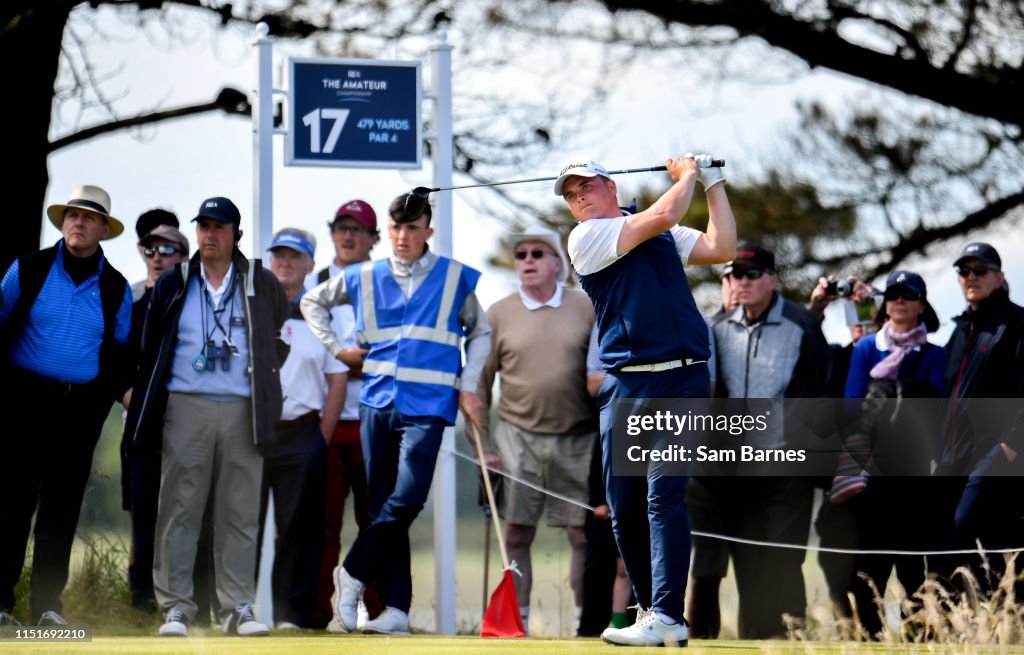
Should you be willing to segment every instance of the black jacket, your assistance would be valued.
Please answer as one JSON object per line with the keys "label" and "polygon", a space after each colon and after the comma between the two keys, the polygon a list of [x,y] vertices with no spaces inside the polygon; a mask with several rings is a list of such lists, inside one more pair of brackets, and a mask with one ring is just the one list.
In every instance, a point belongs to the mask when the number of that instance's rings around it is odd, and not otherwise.
{"label": "black jacket", "polygon": [[[279,369],[287,354],[287,348],[279,338],[279,330],[290,313],[290,306],[285,293],[275,277],[255,259],[250,273],[250,262],[236,249],[233,260],[240,287],[246,291],[243,296],[244,316],[249,345],[250,360],[248,367],[252,389],[253,431],[257,446],[262,454],[269,455],[275,451],[275,426],[281,415],[282,397]],[[163,275],[153,288],[142,334],[139,357],[139,366],[125,429],[125,439],[137,447],[160,448],[168,393],[167,387],[180,316],[184,303],[189,281],[201,273],[198,252],[188,263],[176,265],[173,273]]]}
{"label": "black jacket", "polygon": [[[954,400],[977,398],[1024,398],[1024,308],[1011,302],[1007,290],[1003,288],[997,290],[975,310],[970,309],[954,319],[956,326],[946,347],[945,386],[950,398]],[[1024,446],[1021,435],[1021,414],[1016,407],[1007,406],[1001,411],[992,412],[986,404],[968,412],[970,405],[953,403],[950,416],[950,424],[944,439],[941,464],[954,472],[969,470],[968,464],[977,462],[992,454],[1002,441],[1019,452]]]}

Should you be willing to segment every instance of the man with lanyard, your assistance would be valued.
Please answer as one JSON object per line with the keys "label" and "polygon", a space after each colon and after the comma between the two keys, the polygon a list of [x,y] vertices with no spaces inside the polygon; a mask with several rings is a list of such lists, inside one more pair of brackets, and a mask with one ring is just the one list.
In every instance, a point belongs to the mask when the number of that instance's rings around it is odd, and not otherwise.
{"label": "man with lanyard", "polygon": [[[367,352],[360,348],[356,338],[355,319],[351,305],[343,304],[331,308],[332,327],[339,342],[343,347],[339,360],[348,367],[348,383],[344,406],[328,445],[326,489],[324,504],[324,536],[313,621],[320,627],[335,628],[329,622],[333,615],[331,599],[334,589],[333,573],[339,562],[341,551],[341,536],[346,501],[351,492],[354,519],[360,531],[371,523],[368,507],[366,474],[360,440],[359,408],[362,379],[362,358]],[[335,250],[335,258],[317,274],[317,285],[340,275],[345,267],[370,260],[370,252],[380,239],[376,213],[368,203],[358,198],[343,203],[337,210],[332,221],[328,225]],[[365,608],[369,618],[375,618],[383,608],[372,585],[364,591]]]}
{"label": "man with lanyard", "polygon": [[[599,331],[601,358],[606,375],[599,397],[605,483],[617,543],[641,610],[635,624],[621,629],[607,628],[601,637],[616,645],[686,645],[689,635],[683,614],[690,550],[690,537],[685,498],[687,477],[661,475],[649,469],[646,478],[612,475],[613,406],[617,399],[662,398],[707,398],[710,394],[707,360],[710,353],[707,327],[692,298],[683,265],[726,262],[735,256],[736,224],[725,192],[723,170],[712,166],[709,155],[688,155],[665,162],[674,183],[650,208],[635,214],[626,213],[617,205],[616,186],[600,163],[584,160],[566,164],[554,185],[555,194],[563,197],[578,223],[569,236],[568,253],[582,285],[593,302]],[[697,179],[704,185],[709,211],[707,233],[677,225],[689,207]]]}
{"label": "man with lanyard", "polygon": [[60,596],[67,582],[70,554],[96,443],[114,400],[120,399],[130,383],[126,352],[131,318],[131,292],[123,276],[107,261],[99,242],[119,236],[124,225],[110,214],[110,196],[100,187],[85,185],[77,187],[66,203],[49,206],[47,216],[63,237],[55,246],[19,257],[6,271],[0,289],[0,371],[5,427],[0,432],[0,502],[3,508],[3,535],[0,539],[0,626],[14,624],[14,589],[21,575],[33,513],[35,517],[29,616],[43,625],[64,625]]}
{"label": "man with lanyard", "polygon": [[[371,525],[360,532],[345,559],[335,572],[335,621],[340,629],[396,634],[408,633],[411,598],[410,550],[408,529],[426,501],[444,428],[453,424],[460,408],[467,420],[479,427],[481,402],[475,391],[489,350],[490,327],[474,292],[480,273],[451,259],[431,253],[426,243],[431,234],[429,205],[421,216],[411,216],[405,211],[406,194],[391,202],[388,230],[393,252],[390,258],[347,267],[343,273],[305,294],[300,305],[311,329],[336,357],[343,351],[331,326],[330,307],[347,302],[353,306],[361,339],[369,351],[364,361],[360,412],[362,445],[368,479]],[[357,605],[366,584],[374,581],[385,608],[377,618],[357,627]],[[467,363],[463,369],[459,344],[464,338]]]}
{"label": "man with lanyard", "polygon": [[253,616],[260,488],[263,465],[261,453],[274,454],[276,424],[281,415],[282,399],[279,367],[285,356],[277,332],[289,314],[289,302],[276,278],[256,261],[250,262],[238,251],[240,214],[233,202],[221,196],[204,200],[196,217],[197,254],[157,280],[142,335],[139,371],[125,428],[135,447],[162,447],[161,485],[157,519],[154,582],[157,600],[166,614],[161,636],[185,636],[196,612],[192,577],[203,512],[212,493],[215,586],[220,606],[231,610],[224,622],[224,632],[246,636],[267,635],[267,628]]}
{"label": "man with lanyard", "polygon": [[276,529],[272,582],[274,613],[278,629],[319,628],[312,619],[323,528],[327,444],[334,433],[346,392],[346,366],[332,356],[306,325],[299,310],[299,301],[304,291],[304,281],[314,267],[315,237],[304,230],[285,228],[274,234],[270,247],[271,270],[282,286],[293,310],[281,331],[281,340],[289,346],[289,352],[280,372],[284,402],[281,417],[277,424],[277,450],[265,457],[261,500],[260,525],[264,527],[269,495],[273,491],[274,522]]}

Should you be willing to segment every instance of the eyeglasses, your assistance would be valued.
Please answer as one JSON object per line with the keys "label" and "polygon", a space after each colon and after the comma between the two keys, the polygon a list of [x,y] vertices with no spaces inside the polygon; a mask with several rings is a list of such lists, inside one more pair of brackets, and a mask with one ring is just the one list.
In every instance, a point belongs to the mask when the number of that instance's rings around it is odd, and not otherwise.
{"label": "eyeglasses", "polygon": [[162,256],[167,257],[179,252],[178,249],[170,245],[161,245],[154,247],[148,247],[144,249],[143,254],[148,259],[153,258],[156,254],[160,254]]}
{"label": "eyeglasses", "polygon": [[958,275],[965,278],[972,272],[979,277],[985,276],[990,272],[998,272],[999,268],[983,263],[972,266],[960,266],[956,267]]}
{"label": "eyeglasses", "polygon": [[730,274],[733,278],[738,280],[748,278],[753,281],[761,278],[767,271],[760,269],[734,269]]}
{"label": "eyeglasses", "polygon": [[529,254],[535,260],[542,259],[548,253],[542,249],[533,249],[528,251],[527,250],[515,251],[514,256],[517,260],[525,260]]}
{"label": "eyeglasses", "polygon": [[333,232],[355,236],[361,234],[372,234],[372,230],[367,228],[345,225],[332,225],[331,228]]}
{"label": "eyeglasses", "polygon": [[884,293],[884,301],[894,301],[900,298],[902,298],[907,301],[919,301],[922,297],[920,293],[906,288],[895,288],[891,289],[887,289]]}

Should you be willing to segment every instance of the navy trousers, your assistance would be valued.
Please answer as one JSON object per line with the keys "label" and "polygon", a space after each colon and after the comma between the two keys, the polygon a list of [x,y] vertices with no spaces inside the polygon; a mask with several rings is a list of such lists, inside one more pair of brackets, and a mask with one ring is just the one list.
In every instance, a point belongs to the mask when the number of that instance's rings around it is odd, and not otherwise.
{"label": "navy trousers", "polygon": [[626,373],[609,370],[599,395],[604,477],[615,538],[638,604],[681,622],[684,618],[684,600],[688,574],[691,542],[686,493],[689,478],[685,476],[662,475],[649,471],[646,477],[612,475],[613,421],[612,411],[616,400],[648,398],[706,398],[711,395],[707,364],[700,363],[666,371],[651,373]]}
{"label": "navy trousers", "polygon": [[410,563],[409,527],[424,506],[430,489],[437,456],[446,423],[441,417],[401,415],[392,405],[379,409],[365,405],[360,406],[361,438],[368,483],[368,507],[372,522],[359,533],[344,561],[344,566],[350,575],[367,584],[375,581],[382,604],[407,612],[411,605],[412,589]]}

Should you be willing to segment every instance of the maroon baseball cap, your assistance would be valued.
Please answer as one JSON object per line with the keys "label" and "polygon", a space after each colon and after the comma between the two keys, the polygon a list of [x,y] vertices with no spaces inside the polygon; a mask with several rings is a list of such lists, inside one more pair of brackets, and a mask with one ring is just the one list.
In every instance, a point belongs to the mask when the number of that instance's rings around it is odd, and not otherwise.
{"label": "maroon baseball cap", "polygon": [[377,231],[377,218],[373,208],[363,200],[355,199],[343,203],[338,209],[330,225],[332,225],[340,219],[346,217],[350,217],[354,219],[363,226],[371,230]]}

